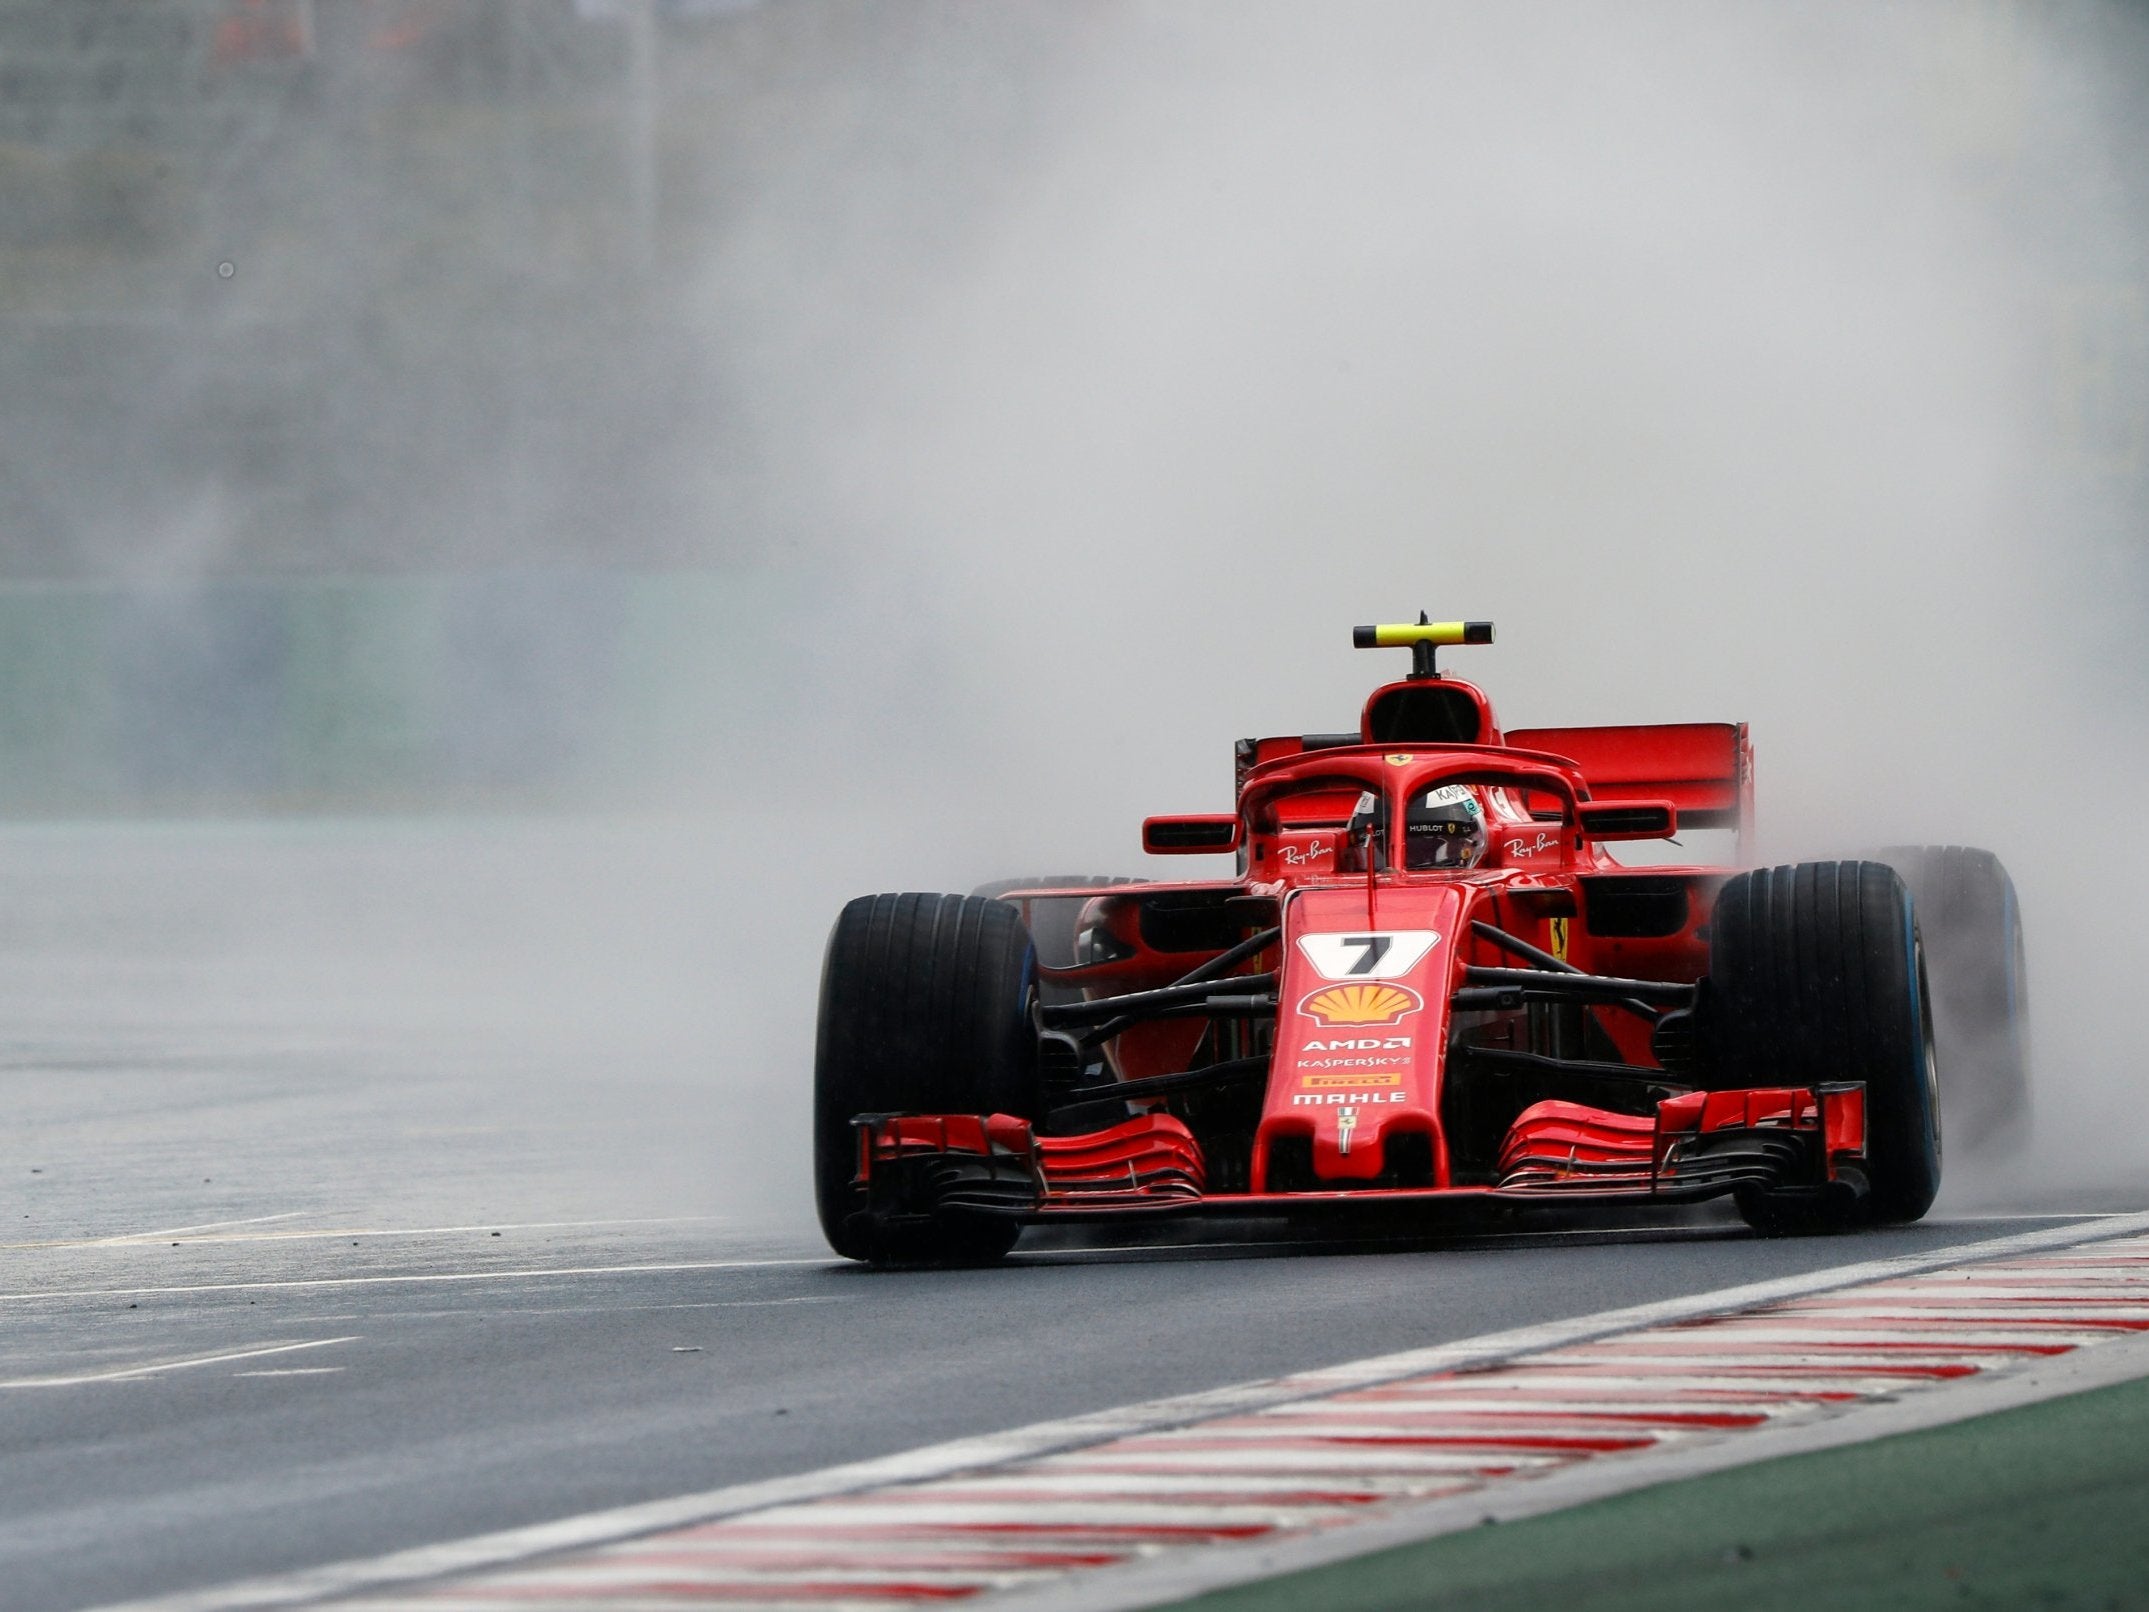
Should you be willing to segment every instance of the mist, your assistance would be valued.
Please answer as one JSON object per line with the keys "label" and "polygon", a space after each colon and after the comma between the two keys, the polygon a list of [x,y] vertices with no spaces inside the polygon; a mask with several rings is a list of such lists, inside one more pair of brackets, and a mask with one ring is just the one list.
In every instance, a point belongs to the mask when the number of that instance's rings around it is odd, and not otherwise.
{"label": "mist", "polygon": [[[16,579],[166,599],[194,713],[243,705],[253,662],[214,654],[204,590],[428,577],[475,603],[437,613],[453,716],[387,791],[378,764],[299,790],[223,762],[83,789],[8,838],[19,884],[57,892],[10,931],[20,1013],[102,1022],[128,979],[145,1023],[376,1051],[413,1093],[452,1066],[454,1101],[559,1115],[544,1157],[574,1160],[573,1209],[804,1218],[813,997],[826,929],[848,895],[1048,872],[1171,873],[1137,854],[1142,813],[1228,807],[1234,737],[1346,726],[1390,659],[1349,650],[1349,625],[1416,613],[1495,619],[1499,642],[1445,662],[1488,687],[1505,724],[1731,719],[1753,725],[1765,861],[1924,841],[1988,845],[2014,872],[2029,924],[2039,1128],[2028,1161],[1951,1173],[1942,1207],[2041,1202],[2050,1182],[2139,1194],[2149,1143],[2107,1120],[2140,1082],[2125,1011],[2149,856],[2092,808],[2141,787],[2149,447],[2149,192],[2140,175],[2149,21],[2118,5],[1557,6],[1051,5],[856,7],[778,0],[646,12],[660,56],[631,101],[630,6],[452,7],[435,56],[324,38],[290,162],[270,146],[141,260],[191,265],[161,362],[108,423],[129,452],[52,432],[37,493],[8,503]],[[467,61],[502,63],[516,120],[456,123],[474,156],[421,183],[391,131]],[[705,585],[732,614],[688,614],[638,670],[592,640],[593,600],[625,576],[617,619]],[[198,452],[203,411],[304,399],[245,463]],[[338,661],[325,706],[363,727],[394,638]],[[56,379],[29,312],[13,321],[11,376]],[[496,1159],[487,1187],[536,1204],[549,1189]],[[328,1196],[397,1191],[352,1172]]]}

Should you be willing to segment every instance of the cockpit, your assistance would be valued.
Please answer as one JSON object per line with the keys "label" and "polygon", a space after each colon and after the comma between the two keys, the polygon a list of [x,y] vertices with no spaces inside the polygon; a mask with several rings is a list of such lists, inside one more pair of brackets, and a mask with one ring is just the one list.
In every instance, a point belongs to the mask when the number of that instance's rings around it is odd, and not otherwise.
{"label": "cockpit", "polygon": [[[1496,832],[1513,819],[1529,821],[1508,788],[1436,779],[1406,792],[1386,789],[1362,773],[1354,778],[1321,774],[1276,783],[1249,802],[1248,830],[1255,856],[1283,871],[1346,875],[1388,871],[1400,857],[1402,871],[1466,871],[1487,862]],[[1396,833],[1393,813],[1401,806],[1401,834]],[[1384,758],[1390,767],[1413,758],[1391,756]]]}

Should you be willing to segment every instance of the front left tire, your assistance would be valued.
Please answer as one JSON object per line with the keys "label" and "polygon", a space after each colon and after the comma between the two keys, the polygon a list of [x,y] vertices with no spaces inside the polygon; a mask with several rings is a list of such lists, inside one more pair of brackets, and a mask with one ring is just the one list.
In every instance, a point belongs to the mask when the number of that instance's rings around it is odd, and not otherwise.
{"label": "front left tire", "polygon": [[1735,1201],[1750,1225],[1769,1234],[1841,1230],[1863,1224],[1915,1222],[1936,1197],[1941,1175],[1940,1101],[1926,964],[1910,894],[1893,870],[1877,862],[1816,862],[1753,870],[1725,883],[1712,916],[1708,985],[1709,1034],[1716,1086],[1809,1086],[1826,1081],[1857,1081],[1866,1085],[1867,1190],[1863,1196],[1740,1188]]}

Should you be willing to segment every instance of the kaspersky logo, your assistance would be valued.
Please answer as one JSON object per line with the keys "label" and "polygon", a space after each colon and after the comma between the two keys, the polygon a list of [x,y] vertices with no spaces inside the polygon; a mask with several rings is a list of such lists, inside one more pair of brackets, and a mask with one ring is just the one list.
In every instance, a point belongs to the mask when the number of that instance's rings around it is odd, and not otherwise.
{"label": "kaspersky logo", "polygon": [[1298,1010],[1324,1025],[1390,1025],[1423,1007],[1423,999],[1412,988],[1387,982],[1331,985],[1311,993],[1300,1002]]}

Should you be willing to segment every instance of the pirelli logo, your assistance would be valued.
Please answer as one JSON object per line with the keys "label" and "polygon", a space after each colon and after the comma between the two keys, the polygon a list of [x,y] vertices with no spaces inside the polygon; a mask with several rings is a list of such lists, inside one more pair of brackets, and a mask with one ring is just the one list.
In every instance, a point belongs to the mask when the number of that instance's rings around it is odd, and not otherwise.
{"label": "pirelli logo", "polygon": [[1400,1087],[1404,1081],[1402,1071],[1389,1070],[1357,1073],[1310,1073],[1301,1076],[1300,1084],[1303,1088],[1325,1090],[1383,1088]]}

